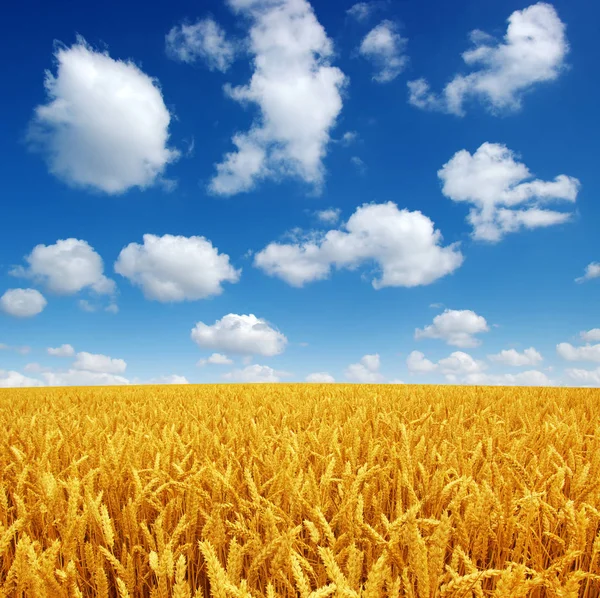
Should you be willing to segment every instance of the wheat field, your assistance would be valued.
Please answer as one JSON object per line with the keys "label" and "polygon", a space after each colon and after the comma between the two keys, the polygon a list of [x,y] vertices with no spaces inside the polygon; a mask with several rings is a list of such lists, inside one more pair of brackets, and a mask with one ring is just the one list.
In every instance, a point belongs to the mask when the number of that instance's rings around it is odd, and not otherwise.
{"label": "wheat field", "polygon": [[600,597],[600,390],[588,389],[388,385],[252,384],[230,385],[0,389],[0,597],[194,598],[199,597],[417,597]]}

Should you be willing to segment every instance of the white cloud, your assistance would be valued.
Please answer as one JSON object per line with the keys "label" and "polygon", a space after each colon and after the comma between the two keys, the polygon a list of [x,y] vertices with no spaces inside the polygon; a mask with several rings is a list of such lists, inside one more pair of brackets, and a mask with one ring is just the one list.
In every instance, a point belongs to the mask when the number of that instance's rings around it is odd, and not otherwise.
{"label": "white cloud", "polygon": [[355,131],[348,131],[343,134],[341,139],[340,141],[343,146],[349,146],[353,143],[358,139],[358,133]]}
{"label": "white cloud", "polygon": [[9,315],[22,318],[34,316],[42,312],[47,304],[46,300],[40,292],[34,289],[25,289],[19,288],[17,289],[8,289],[0,298],[0,309]]}
{"label": "white cloud", "polygon": [[48,103],[37,107],[30,127],[29,138],[34,148],[42,152],[47,161],[51,173],[72,186],[93,188],[111,194],[121,193],[133,187],[145,188],[159,180],[167,164],[178,158],[179,152],[167,147],[169,123],[172,117],[166,107],[157,81],[144,73],[131,61],[114,60],[106,53],[96,52],[79,36],[77,42],[70,48],[59,46],[55,53],[58,68],[56,76],[47,71],[45,82]]}
{"label": "white cloud", "polygon": [[371,61],[377,70],[377,72],[373,77],[374,80],[381,83],[389,82],[396,78],[404,69],[408,61],[407,57],[403,54],[407,41],[397,31],[397,26],[392,21],[384,20],[367,34],[360,45],[359,53],[366,58]]}
{"label": "white cloud", "polygon": [[569,343],[559,343],[556,347],[557,353],[564,359],[568,361],[583,361],[600,362],[600,344],[591,345],[590,343],[579,347],[575,347]]}
{"label": "white cloud", "polygon": [[370,355],[364,355],[361,359],[359,363],[350,364],[346,369],[344,373],[345,376],[349,381],[366,384],[373,383],[379,383],[383,382],[383,375],[379,372],[380,366],[380,358],[378,354],[374,354]]}
{"label": "white cloud", "polygon": [[81,310],[90,313],[92,313],[96,312],[96,307],[89,301],[85,299],[81,299],[78,301],[78,305]]}
{"label": "white cloud", "polygon": [[93,386],[98,385],[102,386],[109,385],[127,385],[131,383],[128,379],[122,376],[104,372],[82,370],[76,369],[70,369],[65,372],[46,372],[42,373],[43,378],[48,386]]}
{"label": "white cloud", "polygon": [[233,363],[233,361],[223,354],[218,353],[214,353],[206,359],[201,359],[197,362],[197,366],[201,367],[208,364],[219,365],[229,365]]}
{"label": "white cloud", "polygon": [[473,239],[498,242],[505,234],[522,230],[549,226],[565,222],[571,217],[571,213],[559,212],[542,208],[546,203],[559,200],[575,202],[580,185],[578,179],[564,175],[558,175],[553,181],[531,180],[533,176],[524,164],[516,160],[517,156],[504,145],[486,142],[481,145],[472,156],[467,150],[459,150],[437,173],[443,184],[442,193],[455,202],[467,202],[473,204],[467,219],[473,228]]}
{"label": "white cloud", "polygon": [[408,82],[410,103],[421,109],[439,110],[461,116],[464,114],[464,101],[470,98],[481,100],[492,113],[515,111],[521,108],[523,95],[539,83],[556,80],[565,67],[564,60],[569,48],[565,33],[565,28],[552,5],[540,2],[521,10],[517,10],[510,15],[506,34],[502,42],[497,41],[491,36],[479,30],[472,31],[470,35],[474,48],[463,53],[462,57],[466,64],[477,69],[466,75],[456,75],[446,86],[440,95],[432,93],[425,78]]}
{"label": "white cloud", "polygon": [[75,351],[73,347],[69,344],[64,344],[59,347],[55,348],[51,347],[47,348],[47,353],[52,356],[63,357],[70,357],[75,355]]}
{"label": "white cloud", "polygon": [[280,332],[271,327],[265,320],[258,318],[254,314],[242,315],[230,313],[210,326],[199,321],[191,331],[191,337],[200,347],[223,351],[227,353],[269,356],[277,355],[283,352],[287,343],[287,338]]}
{"label": "white cloud", "polygon": [[4,388],[21,387],[36,387],[43,386],[42,382],[33,378],[27,377],[16,371],[10,371],[0,370],[0,387]]}
{"label": "white cloud", "polygon": [[315,214],[319,221],[328,224],[334,224],[338,221],[340,216],[341,210],[340,208],[329,208],[324,210],[318,211]]}
{"label": "white cloud", "polygon": [[405,382],[399,379],[392,379],[387,382],[387,384],[405,384]]}
{"label": "white cloud", "polygon": [[356,167],[360,174],[364,174],[366,171],[366,165],[365,163],[360,157],[356,156],[352,156],[350,159],[351,163]]}
{"label": "white cloud", "polygon": [[32,362],[25,365],[23,368],[24,371],[30,373],[51,372],[53,368],[46,367],[36,362]]}
{"label": "white cloud", "polygon": [[588,331],[584,331],[580,332],[580,336],[583,341],[590,342],[600,341],[600,328],[596,328]]}
{"label": "white cloud", "polygon": [[372,13],[375,7],[375,2],[357,2],[346,11],[346,13],[360,22],[366,21]]}
{"label": "white cloud", "polygon": [[112,374],[119,374],[124,372],[127,366],[126,362],[121,359],[115,359],[105,355],[99,354],[93,354],[86,352],[80,352],[76,354],[76,359],[72,366],[76,370],[85,370],[89,372]]}
{"label": "white cloud", "polygon": [[475,359],[470,355],[461,351],[455,351],[448,357],[439,360],[438,365],[443,374],[457,376],[471,374],[475,374],[485,369],[486,367],[485,363]]}
{"label": "white cloud", "polygon": [[143,237],[143,245],[131,243],[122,249],[114,266],[116,272],[127,278],[133,283],[141,287],[146,298],[164,302],[204,299],[222,293],[222,282],[236,283],[239,279],[241,270],[234,269],[230,264],[228,255],[219,253],[209,240],[195,236],[190,237],[167,235],[160,237],[146,233]]}
{"label": "white cloud", "polygon": [[116,304],[112,303],[106,307],[104,311],[115,314],[119,312],[119,308]]}
{"label": "white cloud", "polygon": [[85,288],[89,288],[99,294],[111,294],[115,292],[116,288],[114,281],[103,275],[103,261],[99,254],[85,241],[72,238],[67,238],[48,246],[41,244],[37,245],[25,259],[29,264],[27,268],[20,266],[11,270],[10,275],[27,278],[44,285],[48,290],[57,294],[67,295],[76,293]]}
{"label": "white cloud", "polygon": [[600,386],[600,366],[597,369],[591,370],[571,368],[567,368],[565,372],[569,378],[577,383],[588,386]]}
{"label": "white cloud", "polygon": [[503,350],[496,354],[492,355],[488,355],[488,359],[493,362],[500,363],[505,365],[517,367],[526,366],[534,366],[544,361],[540,353],[532,347],[529,348],[524,350],[523,353],[518,353],[515,349]]}
{"label": "white cloud", "polygon": [[145,384],[158,385],[168,385],[189,384],[189,382],[185,376],[175,375],[167,375],[150,379]]}
{"label": "white cloud", "polygon": [[425,358],[424,353],[417,351],[412,351],[407,358],[406,362],[409,372],[414,373],[428,373],[433,371],[437,369],[438,365]]}
{"label": "white cloud", "polygon": [[415,329],[415,339],[427,338],[442,339],[448,344],[462,348],[469,348],[478,346],[481,341],[473,336],[490,330],[485,318],[470,310],[454,310],[446,309],[443,313],[435,317],[432,324],[427,326],[423,329]]}
{"label": "white cloud", "polygon": [[535,370],[530,370],[513,374],[501,374],[497,375],[482,373],[475,373],[469,374],[461,381],[465,384],[478,385],[533,386],[553,386],[557,384],[542,372]]}
{"label": "white cloud", "polygon": [[372,280],[372,286],[376,289],[393,286],[410,287],[429,284],[457,269],[463,263],[463,257],[455,244],[444,247],[440,245],[443,236],[434,226],[431,220],[418,211],[399,210],[393,202],[382,204],[366,204],[358,208],[343,227],[345,230],[331,230],[325,233],[316,232],[308,234],[305,242],[289,244],[271,243],[255,255],[254,266],[260,268],[269,275],[279,277],[292,286],[300,287],[309,282],[329,278],[332,266],[354,270],[363,263],[375,262],[381,271],[381,275]]}
{"label": "white cloud", "polygon": [[200,20],[194,24],[184,24],[173,27],[166,36],[166,51],[168,56],[175,60],[188,63],[193,63],[200,59],[204,61],[210,70],[227,71],[235,58],[236,45],[228,40],[224,31],[212,18],[208,17]]}
{"label": "white cloud", "polygon": [[259,106],[260,114],[246,133],[236,133],[232,139],[237,150],[226,154],[209,186],[214,194],[231,195],[252,189],[260,179],[271,178],[296,177],[320,190],[324,180],[323,160],[330,140],[330,132],[342,108],[341,90],[347,79],[340,69],[329,64],[334,51],[331,43],[307,0],[272,0],[265,2],[250,0],[229,0],[229,5],[234,11],[250,18],[251,22],[249,49],[253,57],[254,72],[248,85],[234,87],[226,86],[228,96],[243,104],[251,103]]}
{"label": "white cloud", "polygon": [[305,380],[308,383],[335,383],[335,378],[326,372],[318,372],[316,373],[312,373],[307,376]]}
{"label": "white cloud", "polygon": [[585,271],[584,276],[576,278],[575,281],[579,283],[587,281],[596,278],[600,278],[600,262],[593,262],[588,264]]}
{"label": "white cloud", "polygon": [[241,369],[237,369],[227,373],[222,376],[223,378],[232,382],[244,382],[271,383],[280,382],[280,377],[290,375],[286,372],[275,370],[268,366],[254,364]]}

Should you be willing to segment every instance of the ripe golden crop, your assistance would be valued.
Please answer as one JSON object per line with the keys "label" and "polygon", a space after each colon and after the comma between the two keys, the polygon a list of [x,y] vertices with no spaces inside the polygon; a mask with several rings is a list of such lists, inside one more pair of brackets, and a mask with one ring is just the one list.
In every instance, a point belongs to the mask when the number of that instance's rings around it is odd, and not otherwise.
{"label": "ripe golden crop", "polygon": [[389,385],[274,384],[16,389],[0,390],[0,597],[190,598],[195,597],[416,597],[600,597],[600,390],[580,389]]}

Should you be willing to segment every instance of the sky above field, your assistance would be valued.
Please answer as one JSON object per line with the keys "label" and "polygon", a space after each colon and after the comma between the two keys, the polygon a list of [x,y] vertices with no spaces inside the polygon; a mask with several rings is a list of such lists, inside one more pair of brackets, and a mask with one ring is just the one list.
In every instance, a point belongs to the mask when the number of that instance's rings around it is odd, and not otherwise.
{"label": "sky above field", "polygon": [[2,35],[2,130],[0,138],[4,188],[0,224],[0,386],[83,385],[145,383],[286,382],[420,383],[600,386],[600,184],[598,174],[598,3],[590,1],[542,3],[421,0],[353,2],[314,0],[209,0],[202,2],[24,2],[6,9]]}

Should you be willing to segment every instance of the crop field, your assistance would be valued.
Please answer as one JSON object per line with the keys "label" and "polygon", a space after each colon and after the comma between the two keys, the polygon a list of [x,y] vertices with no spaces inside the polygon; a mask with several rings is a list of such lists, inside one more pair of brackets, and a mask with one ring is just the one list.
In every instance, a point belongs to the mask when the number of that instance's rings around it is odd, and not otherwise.
{"label": "crop field", "polygon": [[0,597],[190,598],[195,597],[415,597],[600,597],[600,391],[596,389],[324,384],[228,385],[0,389]]}

